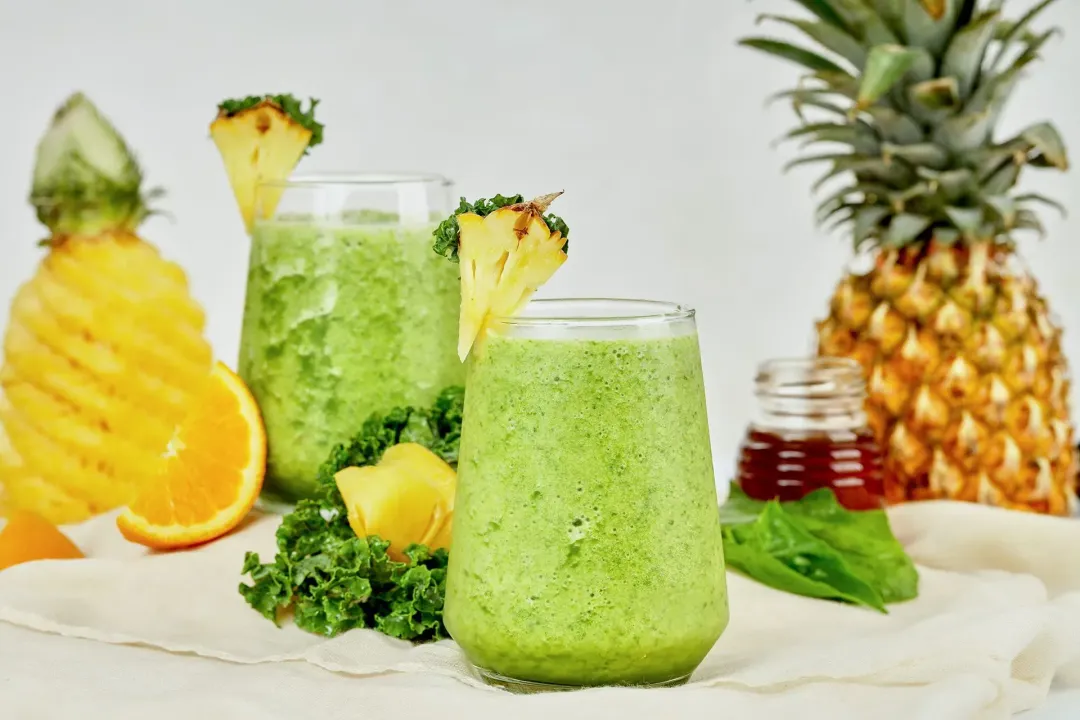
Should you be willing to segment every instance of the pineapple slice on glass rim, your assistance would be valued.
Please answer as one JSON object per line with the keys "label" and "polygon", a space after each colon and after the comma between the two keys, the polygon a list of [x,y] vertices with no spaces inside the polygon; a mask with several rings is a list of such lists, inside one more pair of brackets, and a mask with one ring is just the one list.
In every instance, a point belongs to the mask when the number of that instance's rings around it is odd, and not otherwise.
{"label": "pineapple slice on glass rim", "polygon": [[265,185],[259,193],[260,185],[284,181],[310,149],[322,142],[324,126],[315,120],[314,112],[319,101],[312,98],[306,111],[295,97],[286,93],[225,100],[218,105],[218,112],[210,127],[210,135],[221,156],[246,229],[249,233],[256,218],[272,218],[284,190],[283,186]]}
{"label": "pineapple slice on glass rim", "polygon": [[546,213],[553,201],[562,195],[561,190],[525,202],[520,195],[502,196],[469,204],[463,199],[458,211],[436,230],[435,251],[461,264],[461,304],[458,353],[463,363],[488,330],[493,319],[515,316],[521,312],[538,289],[551,278],[567,259],[568,228],[562,218]]}

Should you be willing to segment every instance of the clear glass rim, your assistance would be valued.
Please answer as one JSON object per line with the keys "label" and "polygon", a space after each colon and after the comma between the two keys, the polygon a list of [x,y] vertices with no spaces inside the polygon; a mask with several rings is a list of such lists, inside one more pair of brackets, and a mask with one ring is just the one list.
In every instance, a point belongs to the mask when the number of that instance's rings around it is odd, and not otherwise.
{"label": "clear glass rim", "polygon": [[548,298],[531,300],[520,315],[493,318],[493,322],[512,327],[532,327],[554,325],[595,327],[668,323],[694,319],[696,310],[686,305],[665,301],[624,298],[600,298]]}
{"label": "clear glass rim", "polygon": [[396,172],[338,172],[306,173],[294,175],[284,180],[267,180],[259,183],[259,187],[313,189],[325,187],[347,187],[368,188],[392,186],[425,184],[446,188],[454,184],[449,178],[435,173],[394,171]]}
{"label": "clear glass rim", "polygon": [[855,371],[861,374],[862,366],[856,361],[850,358],[831,356],[807,356],[805,357],[787,357],[770,359],[760,363],[758,367],[759,374],[768,372],[800,370],[843,371]]}

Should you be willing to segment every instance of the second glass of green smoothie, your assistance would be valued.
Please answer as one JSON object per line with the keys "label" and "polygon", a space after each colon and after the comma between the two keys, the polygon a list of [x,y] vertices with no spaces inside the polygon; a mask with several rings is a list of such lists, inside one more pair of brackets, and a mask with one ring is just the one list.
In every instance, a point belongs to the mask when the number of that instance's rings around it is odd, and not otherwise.
{"label": "second glass of green smoothie", "polygon": [[497,320],[469,357],[457,494],[444,615],[449,632],[485,680],[517,690],[606,685],[666,685],[683,683],[708,653],[728,623],[727,587],[698,341],[692,309],[648,300],[533,300],[520,317]]}
{"label": "second glass of green smoothie", "polygon": [[263,500],[272,507],[314,495],[318,468],[335,444],[351,439],[368,415],[404,405],[427,406],[444,387],[463,382],[463,369],[455,353],[460,296],[458,268],[432,251],[432,229],[452,211],[452,183],[437,175],[305,175],[259,187],[259,208],[275,208],[254,222],[238,371],[260,405],[266,427],[269,453]]}

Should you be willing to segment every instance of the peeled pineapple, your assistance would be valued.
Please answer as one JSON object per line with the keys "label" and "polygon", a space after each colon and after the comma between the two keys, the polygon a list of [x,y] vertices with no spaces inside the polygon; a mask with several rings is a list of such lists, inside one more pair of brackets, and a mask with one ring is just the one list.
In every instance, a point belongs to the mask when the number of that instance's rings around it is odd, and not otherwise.
{"label": "peeled pineapple", "polygon": [[388,554],[394,559],[403,560],[403,551],[411,544],[420,543],[432,549],[449,548],[457,475],[453,468],[424,446],[414,443],[404,443],[389,448],[376,466],[344,468],[335,475],[335,481],[347,509],[350,526],[359,537],[376,535],[390,543]]}
{"label": "peeled pineapple", "polygon": [[134,233],[148,213],[147,201],[158,193],[143,193],[141,172],[123,139],[83,94],[75,94],[59,109],[38,148],[31,201],[40,220],[51,230],[47,253],[33,278],[21,287],[13,301],[0,372],[0,510],[32,509],[55,523],[75,522],[126,503],[154,471],[175,427],[210,374],[212,351],[203,337],[204,313],[190,296],[184,272]]}
{"label": "peeled pineapple", "polygon": [[552,231],[544,218],[544,213],[561,192],[539,197],[532,201],[499,208],[484,216],[474,213],[462,213],[457,216],[460,233],[459,259],[461,266],[462,300],[459,333],[459,357],[463,362],[480,335],[492,319],[517,315],[523,309],[537,289],[544,284],[568,258],[564,250],[567,239],[559,230]]}

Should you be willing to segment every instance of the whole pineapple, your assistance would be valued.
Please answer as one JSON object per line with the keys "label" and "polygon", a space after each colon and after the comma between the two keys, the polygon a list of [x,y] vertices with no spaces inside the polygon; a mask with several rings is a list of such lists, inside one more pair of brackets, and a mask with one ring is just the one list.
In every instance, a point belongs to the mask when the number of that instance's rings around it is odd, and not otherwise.
{"label": "whole pineapple", "polygon": [[56,523],[73,522],[126,503],[163,454],[177,423],[211,370],[211,350],[203,338],[204,314],[189,294],[185,274],[134,233],[148,213],[147,201],[158,193],[143,193],[141,172],[125,142],[85,96],[76,93],[58,111],[38,147],[31,202],[51,235],[43,244],[49,249],[34,277],[19,290],[12,305],[0,375],[0,509],[32,509]]}
{"label": "whole pineapple", "polygon": [[771,38],[747,38],[743,44],[798,63],[810,71],[798,88],[779,94],[791,100],[802,122],[789,137],[839,146],[837,151],[800,157],[792,165],[822,161],[829,167],[819,186],[836,179],[843,182],[820,206],[820,220],[850,227],[856,249],[870,251],[872,268],[845,276],[832,298],[829,317],[818,325],[819,354],[857,358],[868,373],[868,416],[887,453],[886,480],[889,501],[952,498],[1058,515],[1071,513],[1076,503],[1076,452],[1068,403],[1069,375],[1058,330],[1038,289],[1015,257],[1013,237],[1022,230],[1044,231],[1034,209],[1037,204],[1061,207],[1045,197],[1013,191],[1024,167],[1067,169],[1065,146],[1053,125],[1040,122],[1005,140],[994,137],[999,116],[1023,70],[1034,61],[1056,30],[1032,31],[1031,22],[1055,0],[1044,0],[1017,21],[1002,18],[999,0],[798,0],[816,19],[764,16],[794,27],[818,44],[814,50]]}

